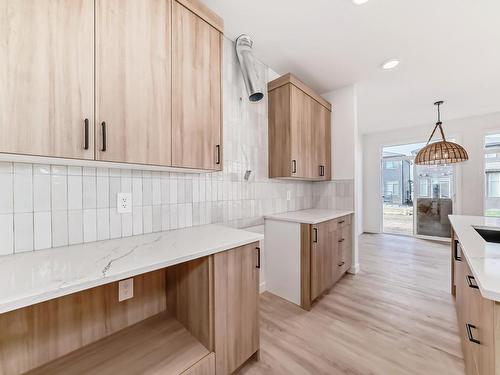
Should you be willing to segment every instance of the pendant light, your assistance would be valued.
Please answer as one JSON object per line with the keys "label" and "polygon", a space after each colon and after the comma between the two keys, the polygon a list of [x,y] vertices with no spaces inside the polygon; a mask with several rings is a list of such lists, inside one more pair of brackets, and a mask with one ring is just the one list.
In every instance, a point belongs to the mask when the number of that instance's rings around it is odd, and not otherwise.
{"label": "pendant light", "polygon": [[[468,155],[465,149],[456,143],[447,141],[445,137],[440,116],[440,106],[445,102],[439,101],[433,104],[437,106],[438,120],[426,145],[418,153],[415,158],[415,164],[420,165],[434,165],[456,163],[468,160]],[[435,133],[437,128],[439,128],[442,138],[442,140],[437,142],[431,143],[430,142]]]}

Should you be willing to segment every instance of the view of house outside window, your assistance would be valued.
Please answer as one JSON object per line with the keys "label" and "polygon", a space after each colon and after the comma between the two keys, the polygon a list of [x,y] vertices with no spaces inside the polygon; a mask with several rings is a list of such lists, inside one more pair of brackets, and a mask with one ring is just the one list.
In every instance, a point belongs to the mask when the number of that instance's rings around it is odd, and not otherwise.
{"label": "view of house outside window", "polygon": [[500,133],[496,134],[490,134],[485,136],[485,207],[485,216],[489,216],[500,217]]}

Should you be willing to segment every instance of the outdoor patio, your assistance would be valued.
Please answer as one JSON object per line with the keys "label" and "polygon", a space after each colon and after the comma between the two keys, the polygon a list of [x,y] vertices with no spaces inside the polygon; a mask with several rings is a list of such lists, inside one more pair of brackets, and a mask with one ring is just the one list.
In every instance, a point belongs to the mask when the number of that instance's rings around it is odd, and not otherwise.
{"label": "outdoor patio", "polygon": [[388,203],[384,203],[383,210],[383,229],[384,233],[400,234],[407,235],[413,235],[413,207],[411,206],[392,204]]}

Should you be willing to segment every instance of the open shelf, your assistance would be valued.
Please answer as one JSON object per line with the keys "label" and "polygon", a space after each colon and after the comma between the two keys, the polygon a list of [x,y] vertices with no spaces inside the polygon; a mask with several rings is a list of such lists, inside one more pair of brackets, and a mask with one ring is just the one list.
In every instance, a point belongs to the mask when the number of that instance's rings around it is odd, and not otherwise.
{"label": "open shelf", "polygon": [[198,341],[173,317],[168,312],[163,312],[100,340],[26,373],[32,375],[36,374],[53,375],[78,375],[82,374],[105,375],[119,374],[123,375],[156,374],[180,374],[184,371],[209,354],[208,350]]}

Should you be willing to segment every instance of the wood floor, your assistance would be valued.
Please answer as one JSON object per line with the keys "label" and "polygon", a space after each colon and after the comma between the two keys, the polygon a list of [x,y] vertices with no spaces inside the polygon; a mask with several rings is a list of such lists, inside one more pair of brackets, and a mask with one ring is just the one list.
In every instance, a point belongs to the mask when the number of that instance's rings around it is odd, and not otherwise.
{"label": "wood floor", "polygon": [[259,362],[251,362],[241,370],[239,374],[366,374],[399,375],[409,374],[444,375],[465,374],[458,333],[454,302],[449,292],[450,277],[449,250],[447,245],[412,238],[387,235],[362,235],[360,246],[360,259],[361,271],[356,275],[347,275],[326,295],[307,312],[269,293],[264,293],[261,297],[261,358]]}

